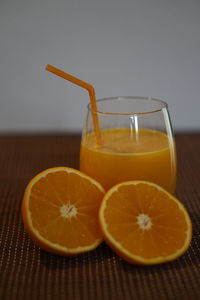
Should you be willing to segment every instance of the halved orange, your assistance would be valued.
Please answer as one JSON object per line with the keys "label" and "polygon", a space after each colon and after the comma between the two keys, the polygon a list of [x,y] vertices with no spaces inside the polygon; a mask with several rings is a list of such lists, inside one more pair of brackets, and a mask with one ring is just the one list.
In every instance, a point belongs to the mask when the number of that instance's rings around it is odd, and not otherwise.
{"label": "halved orange", "polygon": [[99,224],[98,217],[99,208],[104,194],[104,190],[101,185],[91,178],[74,169],[65,167],[56,167],[45,170],[34,177],[28,184],[25,191],[22,203],[22,215],[25,228],[35,243],[43,249],[51,252],[63,255],[71,255],[85,252],[95,248],[102,242],[102,235]]}
{"label": "halved orange", "polygon": [[115,251],[119,255],[129,262],[138,264],[149,265],[157,264],[167,262],[175,259],[182,255],[189,247],[192,235],[192,224],[189,216],[183,205],[173,196],[160,187],[152,183],[143,181],[130,181],[121,183],[111,188],[105,195],[100,208],[99,217],[101,227],[105,240]]}

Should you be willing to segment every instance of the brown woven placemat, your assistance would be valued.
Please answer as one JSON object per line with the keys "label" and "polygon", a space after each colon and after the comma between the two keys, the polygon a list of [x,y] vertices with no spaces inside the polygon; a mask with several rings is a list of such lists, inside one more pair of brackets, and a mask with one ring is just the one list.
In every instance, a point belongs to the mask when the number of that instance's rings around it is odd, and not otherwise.
{"label": "brown woven placemat", "polygon": [[177,196],[183,201],[191,216],[194,228],[191,246],[185,255],[173,262],[161,265],[149,267],[140,267],[129,264],[121,259],[104,243],[92,252],[73,257],[62,257],[50,254],[41,250],[33,244],[24,230],[20,213],[20,208],[23,191],[27,183],[35,174],[48,167],[64,165],[78,168],[80,136],[0,136],[0,299],[19,299],[48,300],[52,299],[87,300],[102,300],[154,299],[200,299],[200,134],[184,134],[176,136],[178,157],[178,177]]}

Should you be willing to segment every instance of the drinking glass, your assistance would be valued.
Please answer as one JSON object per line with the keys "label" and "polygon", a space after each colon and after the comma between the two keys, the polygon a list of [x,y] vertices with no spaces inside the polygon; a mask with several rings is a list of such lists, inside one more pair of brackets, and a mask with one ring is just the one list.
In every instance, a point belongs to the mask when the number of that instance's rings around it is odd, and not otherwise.
{"label": "drinking glass", "polygon": [[[144,97],[115,97],[97,100],[97,111],[93,111],[89,103],[85,125],[82,134],[80,153],[80,170],[98,181],[107,190],[116,184],[124,181],[137,180],[141,180],[153,182],[159,185],[171,193],[174,193],[176,185],[176,155],[175,144],[167,103],[159,99]],[[94,126],[94,116],[98,121],[99,131],[101,142],[97,142],[97,137]]]}

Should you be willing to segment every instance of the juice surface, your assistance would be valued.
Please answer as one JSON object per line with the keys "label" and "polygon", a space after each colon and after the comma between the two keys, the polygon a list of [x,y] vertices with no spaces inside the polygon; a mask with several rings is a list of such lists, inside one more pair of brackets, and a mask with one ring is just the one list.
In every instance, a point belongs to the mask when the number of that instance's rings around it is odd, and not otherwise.
{"label": "juice surface", "polygon": [[174,143],[170,143],[168,137],[162,132],[144,129],[140,129],[137,134],[129,129],[123,128],[118,129],[109,129],[101,131],[102,142],[102,146],[98,148],[96,145],[94,132],[84,136],[82,140],[80,154],[80,170],[95,179],[103,185],[106,190],[119,182],[131,180],[146,180],[156,183],[172,193],[174,193],[176,182],[176,161]]}

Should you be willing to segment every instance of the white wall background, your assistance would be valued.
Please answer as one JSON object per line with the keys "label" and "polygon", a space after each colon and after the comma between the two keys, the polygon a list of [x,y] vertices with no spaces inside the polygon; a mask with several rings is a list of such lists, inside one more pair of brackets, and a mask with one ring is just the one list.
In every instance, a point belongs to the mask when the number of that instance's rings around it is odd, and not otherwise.
{"label": "white wall background", "polygon": [[121,95],[151,96],[165,99],[168,103],[174,128],[178,130],[200,130],[200,0],[64,0],[0,0],[0,132],[15,131],[71,131],[81,131],[85,117],[88,100],[87,92],[45,71],[44,67],[47,63],[52,64],[94,85],[96,90],[97,98]]}

